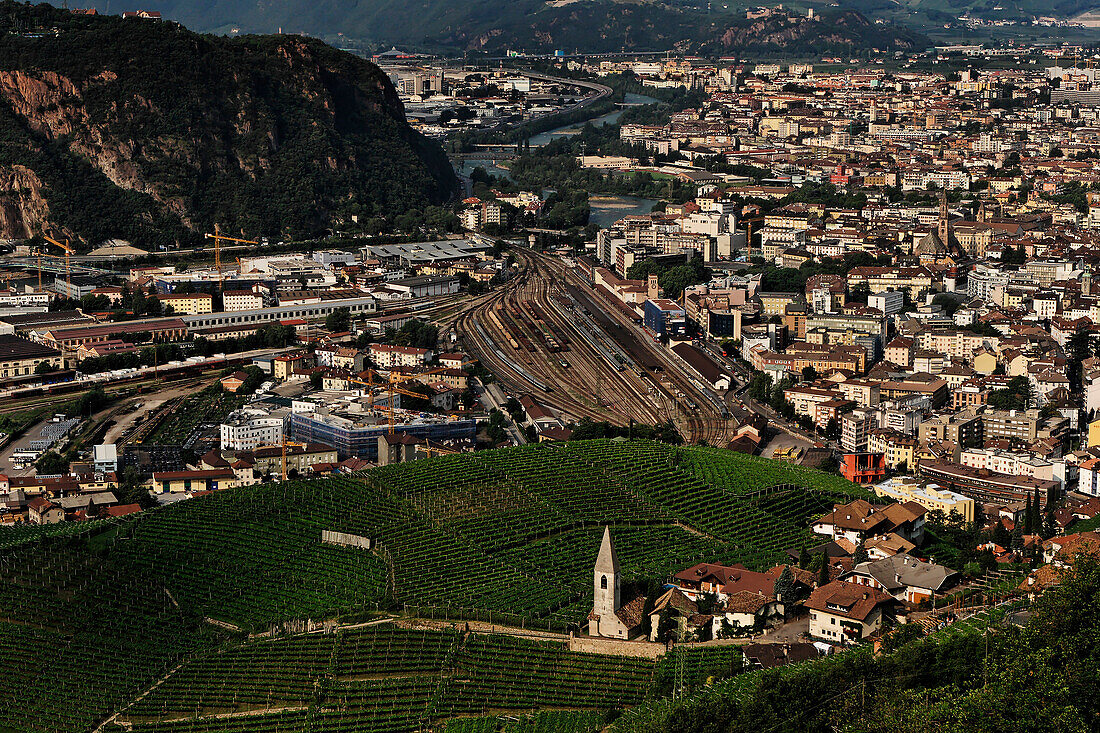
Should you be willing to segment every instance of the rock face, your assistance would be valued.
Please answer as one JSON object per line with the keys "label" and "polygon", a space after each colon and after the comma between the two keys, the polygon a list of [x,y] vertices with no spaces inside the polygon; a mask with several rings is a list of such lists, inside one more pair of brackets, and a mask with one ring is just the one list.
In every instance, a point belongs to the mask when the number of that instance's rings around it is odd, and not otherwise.
{"label": "rock face", "polygon": [[53,37],[6,34],[0,61],[0,239],[22,238],[40,231],[47,222],[86,243],[117,237],[149,245],[191,242],[215,223],[250,236],[301,236],[319,233],[352,216],[387,218],[411,209],[446,202],[456,189],[453,172],[440,147],[416,133],[405,122],[402,106],[388,78],[370,63],[310,39],[293,36],[229,39],[200,36],[174,25],[101,17],[79,17],[43,6],[7,5],[3,7],[23,16],[23,27],[50,24],[59,30]]}
{"label": "rock face", "polygon": [[42,184],[34,172],[22,166],[15,165],[7,169],[0,168],[0,238],[9,239],[20,239],[27,238],[42,230],[48,218],[48,206],[42,191]]}

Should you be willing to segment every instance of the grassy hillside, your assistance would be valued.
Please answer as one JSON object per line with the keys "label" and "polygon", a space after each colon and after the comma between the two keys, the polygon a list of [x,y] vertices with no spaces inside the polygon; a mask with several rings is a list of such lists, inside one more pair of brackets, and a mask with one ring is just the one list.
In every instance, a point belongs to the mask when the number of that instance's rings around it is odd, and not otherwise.
{"label": "grassy hillside", "polygon": [[[207,680],[193,684],[167,683],[132,708],[133,721],[161,730],[206,730],[190,723],[164,727],[161,719],[246,710],[293,708],[259,726],[243,720],[237,730],[352,730],[409,730],[412,722],[496,711],[568,707],[588,715],[543,720],[549,729],[590,730],[593,715],[657,695],[668,676],[654,669],[633,666],[579,673],[568,692],[549,673],[502,684],[522,660],[546,657],[546,669],[610,664],[589,658],[575,659],[553,645],[516,651],[501,640],[424,637],[414,642],[391,629],[289,642],[243,642],[243,632],[264,631],[295,619],[363,621],[379,610],[423,607],[426,615],[490,619],[565,630],[582,622],[591,604],[591,571],[603,524],[611,524],[626,578],[650,583],[696,561],[739,561],[760,568],[782,558],[783,549],[815,542],[805,528],[807,517],[864,491],[835,476],[713,449],[676,447],[642,441],[591,441],[458,455],[373,470],[359,477],[260,486],[223,491],[119,521],[74,529],[0,530],[0,676],[22,681],[0,692],[0,730],[82,731],[123,707],[170,669]],[[375,538],[381,549],[372,552],[320,544],[324,528]],[[270,670],[267,654],[276,654],[278,675],[240,670]],[[410,665],[423,665],[415,675],[396,674]],[[697,660],[703,680],[711,660]]]}

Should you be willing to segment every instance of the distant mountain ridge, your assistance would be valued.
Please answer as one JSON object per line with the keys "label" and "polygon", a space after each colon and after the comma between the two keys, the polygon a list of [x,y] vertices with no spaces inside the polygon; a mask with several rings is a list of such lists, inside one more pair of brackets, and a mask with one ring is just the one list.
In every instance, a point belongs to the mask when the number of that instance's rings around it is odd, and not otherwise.
{"label": "distant mountain ridge", "polygon": [[747,19],[743,11],[717,11],[712,14],[656,2],[621,2],[617,0],[579,0],[567,3],[548,3],[543,0],[357,0],[345,3],[339,0],[147,0],[147,7],[197,30],[216,32],[301,32],[318,35],[338,44],[341,40],[379,44],[397,44],[425,50],[477,51],[496,53],[511,49],[545,52],[560,49],[602,52],[675,49],[686,52],[791,51],[814,53],[823,49],[875,47],[886,50],[923,47],[926,41],[920,35],[892,27],[875,26],[856,11],[824,8],[824,22],[813,22],[797,13],[781,28],[781,14],[764,23]]}
{"label": "distant mountain ridge", "polygon": [[21,238],[40,232],[49,224],[89,245],[115,236],[146,245],[192,242],[215,224],[249,236],[312,236],[351,216],[386,218],[451,199],[456,187],[454,173],[440,146],[415,132],[405,120],[403,107],[389,79],[375,65],[313,39],[296,36],[254,36],[237,39],[198,35],[175,24],[107,17],[85,17],[50,7],[1,2],[0,15],[0,238]]}

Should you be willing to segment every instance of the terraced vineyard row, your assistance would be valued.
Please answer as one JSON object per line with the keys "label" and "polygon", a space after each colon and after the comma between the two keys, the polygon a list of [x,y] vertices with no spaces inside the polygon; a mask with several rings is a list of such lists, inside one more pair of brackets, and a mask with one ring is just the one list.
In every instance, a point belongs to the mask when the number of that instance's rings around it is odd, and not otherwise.
{"label": "terraced vineyard row", "polygon": [[121,721],[135,724],[134,731],[187,730],[233,730],[246,717],[255,721],[259,730],[358,730],[386,720],[386,730],[419,728],[433,721],[504,710],[520,713],[548,708],[598,710],[633,705],[646,697],[656,664],[648,660],[569,652],[563,642],[538,642],[503,636],[462,634],[452,631],[412,631],[387,624],[329,635],[308,635],[273,641],[255,642],[194,658],[120,716]]}

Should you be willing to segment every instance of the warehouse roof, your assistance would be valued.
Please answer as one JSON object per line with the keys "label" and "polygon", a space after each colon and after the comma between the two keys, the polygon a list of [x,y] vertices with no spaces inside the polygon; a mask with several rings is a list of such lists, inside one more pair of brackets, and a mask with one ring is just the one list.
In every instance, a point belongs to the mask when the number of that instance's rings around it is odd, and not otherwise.
{"label": "warehouse roof", "polygon": [[17,359],[46,358],[60,356],[60,351],[14,335],[0,335],[0,361],[7,361]]}

